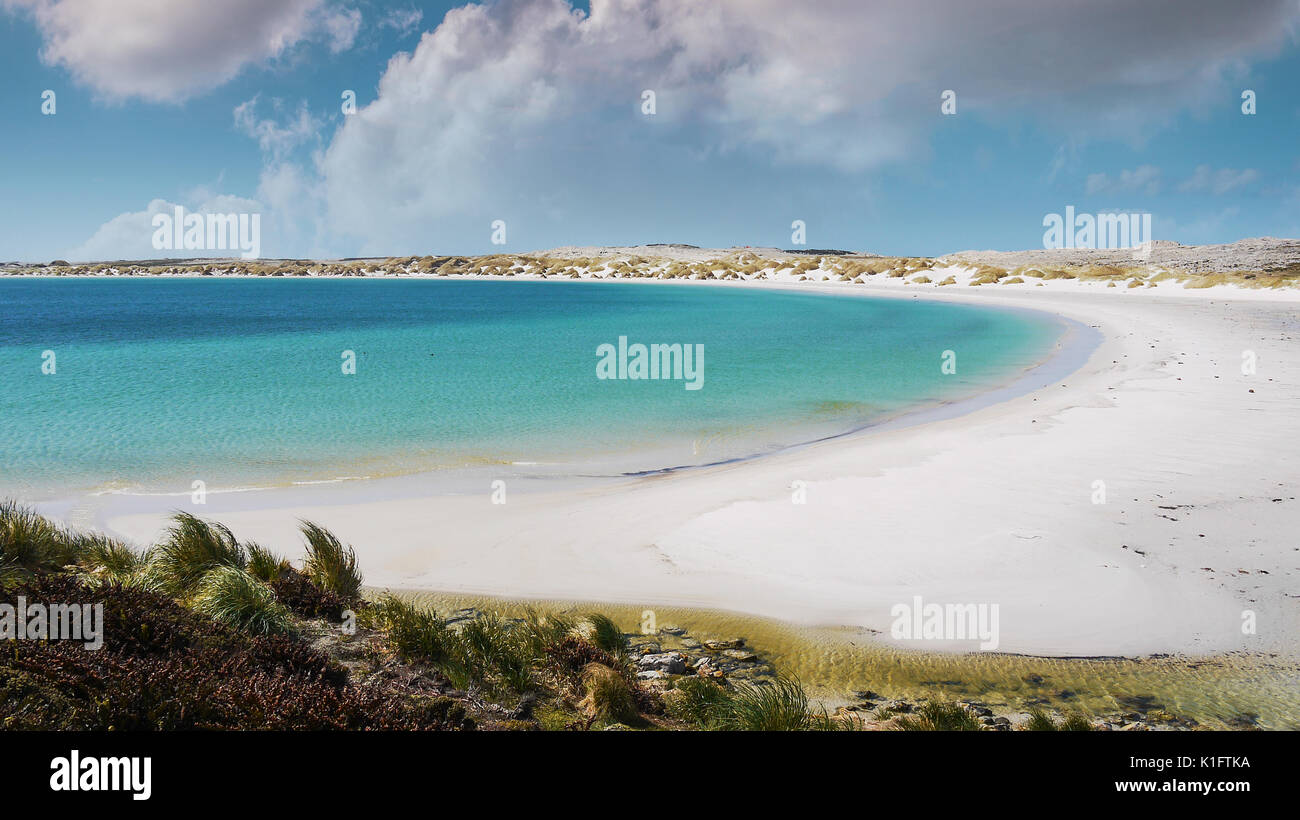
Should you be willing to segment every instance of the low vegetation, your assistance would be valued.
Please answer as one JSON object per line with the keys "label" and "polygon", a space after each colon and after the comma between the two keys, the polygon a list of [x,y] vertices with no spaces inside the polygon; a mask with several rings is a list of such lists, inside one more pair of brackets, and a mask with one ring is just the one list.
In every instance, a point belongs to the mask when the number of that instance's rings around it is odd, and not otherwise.
{"label": "low vegetation", "polygon": [[1026,729],[1032,731],[1091,731],[1093,727],[1085,717],[1076,713],[1068,714],[1059,723],[1040,709],[1031,709],[1029,713],[1030,717],[1026,724]]}
{"label": "low vegetation", "polygon": [[762,256],[750,249],[740,249],[714,257],[691,261],[630,254],[625,257],[553,257],[494,253],[477,257],[449,256],[400,257],[332,262],[291,260],[192,262],[159,261],[115,264],[103,263],[73,266],[61,261],[10,270],[9,275],[74,276],[146,275],[295,277],[310,276],[480,276],[562,278],[647,278],[707,280],[771,280],[779,275],[796,281],[866,283],[874,276],[900,278],[912,283],[942,286],[958,283],[956,277],[947,275],[954,266],[964,269],[968,285],[1017,284],[1033,279],[1040,283],[1058,279],[1100,282],[1111,288],[1127,281],[1127,287],[1152,287],[1165,280],[1193,289],[1227,285],[1251,289],[1300,288],[1300,264],[1270,270],[1196,271],[1163,269],[1151,264],[1044,264],[1007,268],[990,264],[921,257],[894,257],[824,251],[780,252]]}
{"label": "low vegetation", "polygon": [[639,679],[628,652],[628,636],[607,616],[504,618],[488,612],[454,622],[389,594],[365,601],[355,551],[319,524],[301,522],[306,557],[300,569],[259,544],[239,541],[226,526],[178,511],[161,541],[143,553],[103,535],[67,531],[24,506],[0,503],[0,587],[4,598],[103,606],[103,648],[88,652],[78,640],[18,640],[0,658],[0,714],[5,728],[78,730],[271,729],[589,729],[615,725],[631,728],[819,728],[802,688],[786,680],[768,688],[708,684],[723,693],[729,708],[679,718],[667,712],[663,695]]}
{"label": "low vegetation", "polygon": [[973,712],[961,704],[938,701],[929,701],[921,706],[915,713],[901,716],[896,721],[898,728],[908,731],[980,731],[981,725]]}
{"label": "low vegetation", "polygon": [[[314,522],[301,522],[305,556],[301,568],[257,543],[242,542],[224,525],[178,511],[160,542],[142,552],[102,534],[69,531],[19,504],[0,502],[0,600],[103,606],[102,648],[89,652],[81,640],[14,640],[0,654],[0,726],[12,729],[103,730],[225,729],[580,730],[619,728],[645,730],[796,731],[877,728],[929,731],[980,730],[978,719],[963,705],[932,702],[901,715],[882,708],[871,722],[851,710],[832,715],[813,705],[800,681],[779,675],[750,680],[733,679],[702,667],[666,677],[642,671],[627,634],[605,614],[507,616],[478,611],[449,618],[390,594],[364,597],[354,549]],[[1027,729],[1074,730],[1090,728],[1083,716],[1069,715],[1060,722],[1036,711]]]}

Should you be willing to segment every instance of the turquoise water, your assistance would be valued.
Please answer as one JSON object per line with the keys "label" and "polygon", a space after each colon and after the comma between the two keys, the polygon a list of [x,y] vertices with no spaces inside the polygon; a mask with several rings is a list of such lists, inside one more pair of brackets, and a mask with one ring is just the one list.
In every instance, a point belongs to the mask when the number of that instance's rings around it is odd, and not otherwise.
{"label": "turquoise water", "polygon": [[[965,396],[1012,379],[1044,357],[1061,332],[1055,322],[1029,314],[915,300],[854,298],[767,290],[625,283],[319,279],[22,279],[0,279],[0,492],[34,499],[71,491],[187,492],[198,477],[212,490],[502,464],[541,463],[561,472],[644,470],[749,456],[868,424],[914,406]],[[687,390],[682,380],[603,380],[596,378],[597,347],[627,342],[704,345],[703,389]],[[956,351],[957,375],[941,374],[941,354]],[[343,353],[355,352],[356,374],[343,373]],[[45,351],[53,351],[54,374],[42,373]]]}

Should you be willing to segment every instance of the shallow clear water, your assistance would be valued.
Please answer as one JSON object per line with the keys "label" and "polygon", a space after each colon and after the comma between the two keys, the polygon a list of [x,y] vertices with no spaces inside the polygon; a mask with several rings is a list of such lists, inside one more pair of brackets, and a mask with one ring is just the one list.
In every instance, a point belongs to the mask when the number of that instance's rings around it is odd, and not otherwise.
{"label": "shallow clear water", "polygon": [[[1050,319],[1022,313],[913,300],[855,298],[759,290],[613,283],[320,279],[23,279],[0,279],[0,490],[32,497],[73,490],[189,491],[191,480],[202,477],[210,490],[518,462],[648,469],[747,456],[863,425],[913,406],[960,397],[1011,379],[1044,357],[1062,329]],[[629,342],[704,345],[703,387],[687,391],[684,380],[599,380],[597,348],[622,336]],[[940,372],[944,350],[957,352],[957,375]],[[343,351],[355,352],[356,374],[343,373]],[[54,352],[55,373],[42,373],[45,351]]]}

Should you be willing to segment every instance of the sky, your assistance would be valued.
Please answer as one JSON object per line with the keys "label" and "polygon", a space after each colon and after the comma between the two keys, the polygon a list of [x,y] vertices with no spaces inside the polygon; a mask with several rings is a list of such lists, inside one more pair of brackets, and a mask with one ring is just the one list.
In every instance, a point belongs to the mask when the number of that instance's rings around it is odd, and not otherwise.
{"label": "sky", "polygon": [[280,258],[519,253],[565,245],[630,245],[673,241],[708,247],[797,246],[793,224],[802,223],[806,247],[931,256],[963,250],[1042,248],[1047,214],[1149,212],[1154,239],[1199,245],[1259,236],[1300,237],[1300,0],[898,0],[590,0],[500,0],[470,5],[403,0],[0,0],[0,261],[99,260],[230,254],[219,250],[176,253],[154,248],[153,216],[180,206],[194,213],[260,213],[262,256]]}

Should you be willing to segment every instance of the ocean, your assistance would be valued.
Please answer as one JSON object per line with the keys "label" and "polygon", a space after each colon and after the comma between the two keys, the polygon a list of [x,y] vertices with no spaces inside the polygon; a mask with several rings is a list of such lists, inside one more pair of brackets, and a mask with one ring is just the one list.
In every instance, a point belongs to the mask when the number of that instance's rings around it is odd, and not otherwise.
{"label": "ocean", "polygon": [[[645,283],[319,278],[11,278],[0,282],[0,496],[30,500],[92,492],[188,493],[197,479],[210,491],[489,467],[542,470],[554,475],[617,475],[745,458],[858,428],[921,407],[962,398],[1012,380],[1045,357],[1063,330],[1055,320],[1037,314],[913,299],[851,297],[764,289]],[[635,378],[637,345],[681,345],[682,355],[655,348],[656,378]],[[695,352],[680,379],[670,365]]]}

